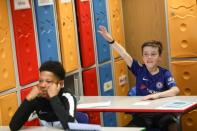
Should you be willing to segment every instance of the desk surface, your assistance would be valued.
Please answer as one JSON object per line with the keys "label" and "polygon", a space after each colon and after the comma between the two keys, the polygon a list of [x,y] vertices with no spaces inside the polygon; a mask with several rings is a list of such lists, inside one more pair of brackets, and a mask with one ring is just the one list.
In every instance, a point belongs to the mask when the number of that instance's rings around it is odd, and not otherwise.
{"label": "desk surface", "polygon": [[[163,98],[152,100],[142,101],[142,96],[81,96],[79,101],[78,103],[77,110],[80,111],[89,111],[108,112],[170,112],[183,113],[193,109],[197,107],[197,96],[178,96]],[[174,107],[164,108],[164,105],[174,102],[178,102],[177,101],[185,102],[189,103],[182,107]],[[85,107],[81,106],[82,105],[90,105],[93,103],[95,104],[98,103],[100,104],[99,106]],[[100,106],[101,105],[102,101],[104,103],[108,102],[109,100],[110,104],[106,106]]]}
{"label": "desk surface", "polygon": [[[127,127],[101,127],[101,131],[113,131],[111,130],[116,131],[143,131],[144,129],[145,128],[130,127],[125,128]],[[34,127],[29,127],[19,130],[22,131],[62,131],[64,130],[52,128],[44,126],[36,126]],[[7,126],[0,126],[0,131],[10,131],[9,127]]]}

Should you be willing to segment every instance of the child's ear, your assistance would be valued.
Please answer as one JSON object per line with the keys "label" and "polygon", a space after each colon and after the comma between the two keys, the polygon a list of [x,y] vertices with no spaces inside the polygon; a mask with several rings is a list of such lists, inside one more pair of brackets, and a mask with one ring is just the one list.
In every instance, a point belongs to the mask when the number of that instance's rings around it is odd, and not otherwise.
{"label": "child's ear", "polygon": [[63,88],[64,86],[64,80],[60,80],[62,81],[59,81],[60,87]]}

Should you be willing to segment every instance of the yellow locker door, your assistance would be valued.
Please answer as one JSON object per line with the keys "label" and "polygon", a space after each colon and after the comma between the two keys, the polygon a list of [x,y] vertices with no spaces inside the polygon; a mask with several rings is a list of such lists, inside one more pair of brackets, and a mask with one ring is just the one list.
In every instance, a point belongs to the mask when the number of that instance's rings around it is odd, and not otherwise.
{"label": "yellow locker door", "polygon": [[116,95],[119,96],[124,96],[128,94],[129,87],[128,82],[127,67],[125,62],[123,61],[125,60],[118,60],[120,61],[116,61],[114,64],[114,68],[115,66],[114,70],[115,76],[116,90],[115,88],[116,92]]}
{"label": "yellow locker door", "polygon": [[197,95],[196,81],[197,75],[197,61],[174,61],[176,62],[171,62],[172,66],[172,68],[173,76],[174,76],[177,83],[177,86],[180,88],[181,92],[180,94],[183,95]]}
{"label": "yellow locker door", "polygon": [[169,24],[170,38],[171,56],[174,58],[191,57],[197,57],[197,36],[196,38],[197,30],[197,12],[195,16],[187,15],[185,17],[177,16],[173,17],[169,19]]}
{"label": "yellow locker door", "polygon": [[15,78],[14,67],[13,58],[11,42],[10,30],[9,25],[7,7],[7,0],[0,0],[0,36],[0,75],[0,92],[4,91],[8,89],[13,88],[16,86]]}
{"label": "yellow locker door", "polygon": [[184,7],[188,8],[191,7],[196,4],[196,0],[168,0],[168,4],[170,8],[177,8]]}
{"label": "yellow locker door", "polygon": [[[122,0],[109,0],[109,10],[110,22],[111,32],[114,39],[124,47],[125,47],[124,29],[123,25],[123,21],[122,6]],[[117,52],[113,50],[113,56],[116,58],[120,57],[120,56]]]}
{"label": "yellow locker door", "polygon": [[68,72],[75,70],[79,68],[78,57],[77,42],[76,37],[75,22],[73,10],[73,5],[72,0],[69,2],[62,2],[62,0],[57,0],[57,11],[59,30],[60,40],[61,50],[61,54],[64,67],[67,73]]}
{"label": "yellow locker door", "polygon": [[197,123],[196,125],[197,121],[197,110],[192,110],[194,111],[188,112],[188,113],[183,115],[181,120],[182,124],[182,130],[185,131],[195,131],[193,130],[197,129]]}
{"label": "yellow locker door", "polygon": [[16,93],[10,93],[12,94],[3,95],[5,96],[0,96],[0,117],[1,115],[0,120],[0,126],[8,126],[9,124],[11,119],[15,112],[18,107],[17,97]]}
{"label": "yellow locker door", "polygon": [[[114,65],[115,80],[116,86],[116,95],[119,96],[126,96],[128,93],[129,88],[128,81],[127,69],[126,64],[124,61],[125,60],[118,60],[120,61],[116,61]],[[124,126],[128,124],[131,120],[131,115],[130,115],[123,113],[117,113],[118,119],[118,126]]]}

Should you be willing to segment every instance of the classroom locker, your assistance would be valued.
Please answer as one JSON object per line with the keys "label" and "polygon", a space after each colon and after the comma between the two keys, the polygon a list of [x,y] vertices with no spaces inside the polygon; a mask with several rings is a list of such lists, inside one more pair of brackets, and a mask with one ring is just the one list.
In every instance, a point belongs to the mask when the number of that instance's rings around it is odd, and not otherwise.
{"label": "classroom locker", "polygon": [[129,88],[128,79],[127,72],[127,68],[126,64],[124,60],[117,60],[119,61],[115,61],[114,66],[115,83],[116,87],[116,95],[120,96],[124,96],[128,94]]}
{"label": "classroom locker", "polygon": [[98,31],[99,30],[99,26],[103,25],[104,26],[105,26],[107,30],[108,28],[107,14],[106,9],[106,0],[96,0],[92,1],[93,3],[94,22],[95,30],[96,40],[97,46],[97,50],[98,62],[101,63],[106,62],[104,61],[109,61],[110,59],[110,49],[109,44],[102,36]]}
{"label": "classroom locker", "polygon": [[109,127],[116,127],[117,126],[116,119],[116,113],[112,112],[103,112],[103,120],[104,126]]}
{"label": "classroom locker", "polygon": [[196,42],[197,44],[197,37],[194,35],[197,34],[197,20],[196,15],[197,17],[197,13],[196,11],[195,15],[186,15],[185,17],[179,16],[174,16],[170,18],[169,19],[169,25],[170,39],[171,57],[175,58],[192,57],[196,57],[197,55],[197,47]]}
{"label": "classroom locker", "polygon": [[197,121],[197,110],[195,109],[185,114],[181,117],[181,121],[182,129],[184,131],[194,131],[194,129],[197,129],[197,123],[196,125]]}
{"label": "classroom locker", "polygon": [[[116,87],[115,90],[117,91],[115,91],[117,96],[126,96],[128,94],[129,88],[128,82],[127,69],[126,62],[125,64],[124,60],[117,60],[119,61],[115,61],[114,66],[115,83]],[[124,126],[128,124],[131,120],[131,115],[123,113],[117,113],[118,126]]]}
{"label": "classroom locker", "polygon": [[63,65],[67,73],[68,72],[75,70],[79,68],[79,62],[77,44],[78,44],[77,39],[77,34],[75,24],[75,17],[73,9],[73,3],[72,1],[64,3],[60,0],[58,0],[57,2],[56,0],[57,10],[57,14],[59,26],[59,31],[61,50],[61,54]]}
{"label": "classroom locker", "polygon": [[0,74],[0,92],[16,87],[16,83],[14,69],[13,55],[12,50],[12,45],[11,40],[10,31],[7,7],[7,0],[1,0],[0,3],[0,39]]}
{"label": "classroom locker", "polygon": [[[19,79],[20,85],[24,85],[38,80],[38,63],[36,50],[36,46],[35,37],[33,20],[32,15],[31,3],[29,3],[29,1],[24,2],[24,3],[20,3],[20,1],[18,1],[10,0],[11,6],[12,18],[13,22],[14,34],[15,41],[16,53],[18,68]],[[25,2],[28,5],[24,6],[24,7],[20,4],[24,4]],[[24,8],[21,9],[21,6]]]}
{"label": "classroom locker", "polygon": [[82,72],[83,81],[84,95],[87,96],[98,96],[98,90],[97,81],[96,68],[92,68],[94,69],[87,70]]}
{"label": "classroom locker", "polygon": [[196,3],[192,5],[187,7],[188,6],[183,5],[179,7],[177,7],[177,8],[172,6],[172,5],[169,4],[168,7],[168,14],[169,18],[174,16],[185,17],[190,15],[190,16],[194,15],[193,16],[196,14],[197,10],[197,8]]}
{"label": "classroom locker", "polygon": [[188,8],[194,6],[192,5],[196,5],[196,0],[169,0],[168,3],[169,7],[172,8],[179,8],[183,7]]}
{"label": "classroom locker", "polygon": [[101,125],[101,123],[100,112],[87,112],[87,113],[89,117],[89,122],[92,124],[96,124]]}
{"label": "classroom locker", "polygon": [[[97,79],[96,68],[92,68],[94,69],[87,70],[82,72],[83,80],[84,95],[87,96],[98,96],[98,92]],[[98,112],[87,112],[87,113],[89,117],[89,122],[92,124],[100,124],[101,122],[100,117],[100,113]]]}
{"label": "classroom locker", "polygon": [[197,75],[197,61],[173,61],[172,63],[171,61],[173,75],[176,81],[177,85],[179,88],[181,92],[179,93],[182,95],[197,95],[196,81]]}
{"label": "classroom locker", "polygon": [[[35,117],[37,117],[35,114],[35,112],[31,114],[30,118],[31,119],[27,121],[24,125],[25,126],[39,126],[40,124],[39,119]],[[20,93],[21,93],[21,101],[25,101],[24,100],[30,91],[31,91],[33,87],[27,87],[29,88],[22,89]],[[36,119],[33,119],[34,118]]]}
{"label": "classroom locker", "polygon": [[[120,44],[124,47],[125,47],[124,32],[123,22],[122,7],[122,0],[109,0],[109,8],[110,24],[111,32],[114,39]],[[114,50],[113,49],[113,54],[114,58],[117,58],[121,56]]]}
{"label": "classroom locker", "polygon": [[78,21],[77,19],[78,24],[79,40],[81,54],[82,66],[83,67],[85,68],[95,64],[94,46],[93,37],[92,29],[92,25],[90,9],[90,1],[88,0],[83,1],[79,0],[77,0],[76,3],[76,9],[77,15]]}
{"label": "classroom locker", "polygon": [[58,54],[57,43],[56,28],[54,15],[54,5],[55,4],[51,3],[45,5],[41,5],[43,4],[38,1],[40,0],[34,0],[35,13],[36,17],[36,21],[38,37],[39,49],[41,63],[43,63],[48,60],[53,60],[58,61]]}
{"label": "classroom locker", "polygon": [[0,96],[0,117],[1,115],[0,120],[0,126],[8,126],[12,117],[17,109],[18,107],[17,97],[16,93],[11,93],[9,94],[8,94]]}
{"label": "classroom locker", "polygon": [[106,64],[102,65],[99,67],[100,86],[100,94],[103,96],[113,96],[114,94],[114,90],[112,76],[112,70],[111,63]]}

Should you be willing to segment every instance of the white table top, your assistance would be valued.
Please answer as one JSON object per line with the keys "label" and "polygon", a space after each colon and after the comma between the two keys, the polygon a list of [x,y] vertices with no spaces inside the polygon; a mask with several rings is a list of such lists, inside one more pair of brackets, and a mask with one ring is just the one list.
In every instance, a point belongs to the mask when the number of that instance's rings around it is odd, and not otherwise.
{"label": "white table top", "polygon": [[[197,107],[197,96],[178,96],[163,98],[158,99],[154,100],[150,100],[144,101],[140,100],[143,98],[140,96],[81,96],[77,106],[77,110],[80,111],[89,111],[108,112],[172,112],[183,113],[193,109]],[[180,107],[167,107],[164,105],[168,105],[173,102],[183,102],[188,103],[184,106]],[[103,107],[102,105],[103,103]],[[86,106],[87,104],[87,108]]]}
{"label": "white table top", "polygon": [[[145,128],[131,127],[101,127],[101,131],[113,131],[111,130],[116,131],[143,131],[144,129]],[[62,131],[64,130],[53,128],[52,128],[44,126],[33,126],[35,127],[31,126],[33,127],[27,127],[23,129],[19,130],[22,131]],[[10,131],[9,127],[7,126],[0,126],[0,131]]]}

